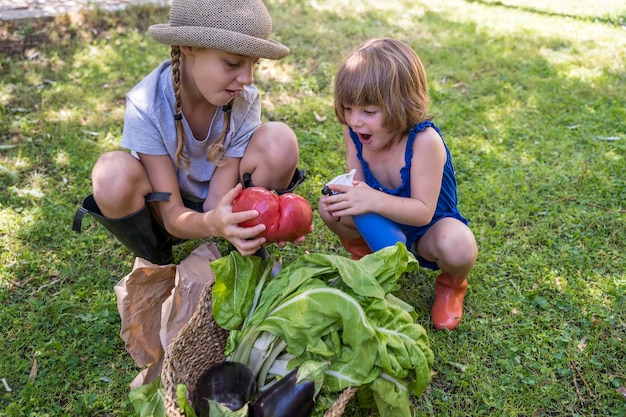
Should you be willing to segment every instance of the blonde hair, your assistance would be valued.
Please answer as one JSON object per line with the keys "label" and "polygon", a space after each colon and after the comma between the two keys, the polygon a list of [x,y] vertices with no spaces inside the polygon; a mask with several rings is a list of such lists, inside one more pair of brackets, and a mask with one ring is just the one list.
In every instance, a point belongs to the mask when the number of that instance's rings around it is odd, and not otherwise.
{"label": "blonde hair", "polygon": [[335,113],[341,124],[346,124],[344,113],[346,107],[372,105],[381,107],[383,111],[383,127],[394,133],[406,134],[417,124],[429,118],[428,113],[429,102],[426,73],[422,63],[414,50],[409,46],[401,41],[389,38],[368,40],[349,55],[338,71],[335,80],[334,91]]}
{"label": "blonde hair", "polygon": [[[177,145],[175,156],[175,163],[178,168],[181,162],[188,166],[190,163],[189,157],[184,154],[184,145],[185,137],[182,119],[181,79],[181,71],[180,67],[181,59],[181,52],[179,46],[173,45],[171,48],[172,74],[172,78],[175,100],[175,113],[174,117],[175,121]],[[222,131],[219,136],[209,147],[207,151],[207,160],[213,163],[217,166],[223,165],[224,161],[224,142],[230,129],[230,118],[232,103],[232,102],[223,107],[224,118]]]}

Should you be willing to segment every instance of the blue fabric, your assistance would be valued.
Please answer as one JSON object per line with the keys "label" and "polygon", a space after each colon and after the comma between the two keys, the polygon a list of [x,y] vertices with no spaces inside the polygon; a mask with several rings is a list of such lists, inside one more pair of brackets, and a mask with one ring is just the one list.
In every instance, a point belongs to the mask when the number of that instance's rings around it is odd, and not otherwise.
{"label": "blue fabric", "polygon": [[[426,120],[413,127],[409,134],[405,151],[405,164],[400,170],[402,182],[397,189],[389,189],[380,184],[370,170],[368,162],[363,159],[362,152],[362,146],[357,134],[350,129],[350,135],[357,151],[357,156],[362,165],[366,183],[371,187],[391,195],[410,198],[411,194],[410,172],[413,153],[413,144],[417,134],[429,127],[434,128],[442,139],[446,152],[446,158],[439,197],[434,215],[431,221],[426,226],[414,226],[397,223],[407,237],[407,248],[411,249],[413,246],[426,231],[439,220],[446,217],[455,218],[467,225],[468,221],[460,213],[457,206],[458,202],[456,179],[451,155],[438,127],[431,120]],[[415,254],[421,266],[435,270],[439,269],[436,263],[425,260]]]}

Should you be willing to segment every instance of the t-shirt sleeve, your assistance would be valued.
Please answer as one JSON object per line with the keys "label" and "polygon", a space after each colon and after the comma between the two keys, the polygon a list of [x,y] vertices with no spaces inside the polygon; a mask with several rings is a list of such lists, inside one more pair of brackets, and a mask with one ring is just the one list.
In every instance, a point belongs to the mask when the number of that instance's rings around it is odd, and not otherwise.
{"label": "t-shirt sleeve", "polygon": [[124,117],[124,127],[122,135],[121,146],[132,151],[151,155],[164,155],[168,153],[163,140],[161,132],[158,127],[148,115],[139,108],[132,100],[127,97],[126,106]]}
{"label": "t-shirt sleeve", "polygon": [[228,146],[225,152],[225,156],[230,157],[235,157],[239,158],[243,156],[252,135],[261,124],[261,104],[260,97],[256,89],[251,89],[250,105],[243,107],[233,107],[232,124],[235,125],[231,127],[232,137]]}

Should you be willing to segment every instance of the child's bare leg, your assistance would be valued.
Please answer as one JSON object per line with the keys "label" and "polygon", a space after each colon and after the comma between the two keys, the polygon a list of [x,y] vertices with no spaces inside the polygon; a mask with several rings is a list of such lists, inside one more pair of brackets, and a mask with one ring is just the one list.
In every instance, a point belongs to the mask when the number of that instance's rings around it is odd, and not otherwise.
{"label": "child's bare leg", "polygon": [[442,271],[435,283],[435,298],[431,312],[431,319],[435,328],[452,330],[457,327],[463,316],[463,306],[467,285],[467,278],[477,259],[477,246],[473,233],[464,223],[452,218],[447,218],[439,221],[419,240],[417,247],[418,254],[429,261],[436,262]]}
{"label": "child's bare leg", "polygon": [[145,170],[139,160],[128,153],[123,151],[113,151],[101,155],[92,170],[93,195],[104,216],[111,218],[121,218],[137,211],[145,206],[145,196],[152,191],[151,185]]}
{"label": "child's bare leg", "polygon": [[92,171],[93,195],[88,196],[83,202],[83,208],[87,208],[93,217],[114,235],[136,256],[146,259],[154,263],[164,265],[173,262],[172,249],[172,239],[159,223],[154,220],[150,208],[146,205],[145,197],[153,190],[145,170],[140,162],[126,151],[114,151],[103,154],[98,160]]}
{"label": "child's bare leg", "polygon": [[268,122],[259,127],[253,135],[240,164],[240,172],[241,176],[246,173],[251,174],[253,184],[273,190],[284,190],[289,186],[295,172],[299,157],[297,138],[294,132],[286,124],[278,122]]}

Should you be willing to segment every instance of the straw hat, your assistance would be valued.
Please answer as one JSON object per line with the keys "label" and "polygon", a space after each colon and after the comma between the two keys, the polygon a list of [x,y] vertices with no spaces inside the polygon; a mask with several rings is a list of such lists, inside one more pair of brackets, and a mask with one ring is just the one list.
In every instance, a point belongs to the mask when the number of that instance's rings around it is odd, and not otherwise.
{"label": "straw hat", "polygon": [[193,46],[216,49],[239,55],[271,59],[280,59],[289,54],[290,50],[285,46],[269,38],[272,28],[272,20],[262,0],[173,0],[170,11],[170,23],[157,24],[150,26],[148,32],[158,42],[170,45]]}

